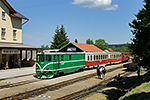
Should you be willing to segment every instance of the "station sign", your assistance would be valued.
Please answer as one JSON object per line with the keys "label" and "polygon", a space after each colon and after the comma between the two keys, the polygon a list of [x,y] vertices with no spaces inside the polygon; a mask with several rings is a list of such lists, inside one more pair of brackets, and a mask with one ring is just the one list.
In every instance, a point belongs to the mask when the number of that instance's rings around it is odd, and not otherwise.
{"label": "station sign", "polygon": [[20,50],[2,50],[1,53],[4,54],[20,54]]}

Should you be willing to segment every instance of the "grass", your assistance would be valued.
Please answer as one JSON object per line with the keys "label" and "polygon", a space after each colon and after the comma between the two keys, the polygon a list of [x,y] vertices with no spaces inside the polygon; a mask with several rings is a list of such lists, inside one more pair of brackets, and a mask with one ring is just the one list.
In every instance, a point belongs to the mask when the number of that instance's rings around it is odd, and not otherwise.
{"label": "grass", "polygon": [[[88,95],[90,96],[83,99],[86,100],[92,100],[90,99],[95,100],[150,100],[150,71],[144,70],[142,72],[141,70],[141,75],[140,77],[134,76],[130,77],[120,80],[113,82],[109,84],[108,83],[108,88],[103,89],[105,90],[100,90],[95,93],[94,93],[90,95]],[[123,84],[124,83],[126,84]]]}

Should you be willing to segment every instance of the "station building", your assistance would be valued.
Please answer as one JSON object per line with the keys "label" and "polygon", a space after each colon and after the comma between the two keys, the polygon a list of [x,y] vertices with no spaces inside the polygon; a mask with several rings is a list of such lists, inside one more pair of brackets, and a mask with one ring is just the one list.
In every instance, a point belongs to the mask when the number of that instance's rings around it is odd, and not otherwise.
{"label": "station building", "polygon": [[0,0],[0,33],[1,31],[0,38],[0,69],[3,69],[3,65],[1,64],[5,63],[5,67],[10,68],[15,68],[16,66],[15,67],[16,62],[20,60],[21,66],[30,66],[34,64],[35,64],[36,54],[37,50],[40,49],[40,48],[28,45],[22,43],[22,26],[30,20],[15,10],[14,9],[9,3],[7,0]]}

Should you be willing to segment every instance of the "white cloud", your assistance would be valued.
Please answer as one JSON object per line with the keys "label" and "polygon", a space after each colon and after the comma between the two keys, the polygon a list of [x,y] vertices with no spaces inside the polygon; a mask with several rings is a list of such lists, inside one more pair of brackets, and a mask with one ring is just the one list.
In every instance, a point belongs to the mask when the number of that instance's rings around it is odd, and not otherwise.
{"label": "white cloud", "polygon": [[111,5],[112,0],[75,0],[71,3],[78,6],[92,8],[100,10],[115,10],[119,7],[118,6],[117,4],[112,6]]}

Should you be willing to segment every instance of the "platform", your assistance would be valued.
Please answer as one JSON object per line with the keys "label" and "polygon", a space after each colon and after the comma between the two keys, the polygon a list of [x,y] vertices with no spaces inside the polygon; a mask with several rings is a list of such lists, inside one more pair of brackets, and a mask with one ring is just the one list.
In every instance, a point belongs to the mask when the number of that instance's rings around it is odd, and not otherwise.
{"label": "platform", "polygon": [[20,69],[18,68],[11,69],[5,70],[0,70],[0,80],[7,78],[9,78],[13,77],[11,78],[24,75],[33,74],[35,73],[35,66],[30,66],[32,67],[24,67]]}

